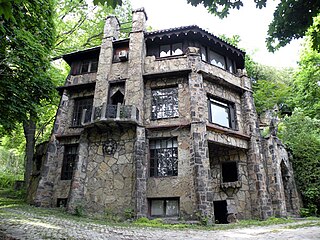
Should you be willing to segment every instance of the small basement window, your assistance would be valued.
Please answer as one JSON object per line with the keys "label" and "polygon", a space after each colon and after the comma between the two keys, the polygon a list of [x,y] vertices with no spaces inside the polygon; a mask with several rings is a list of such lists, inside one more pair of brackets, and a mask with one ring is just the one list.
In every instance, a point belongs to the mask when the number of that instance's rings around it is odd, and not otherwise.
{"label": "small basement window", "polygon": [[67,206],[67,202],[68,198],[57,198],[57,207],[66,207]]}
{"label": "small basement window", "polygon": [[179,215],[179,198],[166,198],[162,199],[149,199],[149,203],[150,215],[152,217],[178,217]]}
{"label": "small basement window", "polygon": [[234,182],[238,181],[238,171],[237,162],[222,162],[221,167],[222,165],[222,180],[224,183],[227,182]]}

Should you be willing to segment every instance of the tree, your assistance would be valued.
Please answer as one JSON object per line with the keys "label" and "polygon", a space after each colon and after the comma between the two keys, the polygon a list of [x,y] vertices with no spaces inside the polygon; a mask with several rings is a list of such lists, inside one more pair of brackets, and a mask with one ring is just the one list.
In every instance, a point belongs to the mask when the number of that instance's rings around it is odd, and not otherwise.
{"label": "tree", "polygon": [[0,71],[1,76],[0,83],[0,130],[10,132],[15,128],[17,123],[22,123],[26,140],[26,166],[25,177],[27,184],[30,177],[32,163],[34,143],[35,127],[37,119],[37,108],[45,100],[50,100],[50,97],[54,91],[54,85],[47,72],[50,62],[50,52],[54,42],[55,30],[53,22],[53,0],[46,1],[42,0],[32,0],[18,3],[20,1],[12,1],[11,8],[14,18],[8,18],[0,17],[0,38]]}
{"label": "tree", "polygon": [[291,117],[286,117],[283,122],[281,127],[279,127],[280,131],[279,135],[282,141],[286,144],[293,154],[292,162],[295,173],[295,178],[299,189],[301,193],[304,206],[308,208],[309,213],[316,215],[320,208],[320,120],[319,120],[306,116],[301,109],[296,109]]}
{"label": "tree", "polygon": [[[266,40],[268,49],[273,52],[279,48],[284,46],[289,43],[292,39],[296,39],[305,36],[307,29],[313,24],[313,17],[317,16],[320,10],[320,0],[282,0],[277,7],[274,13],[274,18],[269,26],[268,35]],[[187,0],[187,2],[194,6],[202,3],[207,8],[209,12],[214,14],[222,18],[226,17],[230,13],[230,9],[240,9],[243,5],[243,1],[241,0]],[[266,7],[267,0],[254,0],[257,8],[261,8]],[[319,42],[319,36],[316,37],[315,42]],[[318,21],[318,30],[320,25]],[[319,48],[319,45],[313,44]]]}

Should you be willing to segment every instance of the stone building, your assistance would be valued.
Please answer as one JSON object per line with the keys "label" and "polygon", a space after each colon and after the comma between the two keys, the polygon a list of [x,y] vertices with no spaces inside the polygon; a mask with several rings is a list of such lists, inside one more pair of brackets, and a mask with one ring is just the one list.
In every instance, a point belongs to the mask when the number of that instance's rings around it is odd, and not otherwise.
{"label": "stone building", "polygon": [[127,39],[119,39],[120,22],[113,16],[107,17],[101,46],[64,55],[63,59],[72,67],[64,86],[58,88],[61,98],[51,138],[38,175],[31,200],[35,205],[48,207],[65,206],[71,212],[80,205],[90,213],[101,213],[107,210],[120,215],[132,210],[136,216],[194,219],[202,218],[212,222],[226,223],[236,217],[240,219],[258,218],[264,219],[270,216],[285,216],[298,213],[299,201],[287,152],[275,136],[264,139],[260,136],[259,126],[252,95],[251,82],[244,72],[244,52],[197,26],[190,26],[150,32],[145,30],[147,17],[144,9],[133,10],[132,31]]}

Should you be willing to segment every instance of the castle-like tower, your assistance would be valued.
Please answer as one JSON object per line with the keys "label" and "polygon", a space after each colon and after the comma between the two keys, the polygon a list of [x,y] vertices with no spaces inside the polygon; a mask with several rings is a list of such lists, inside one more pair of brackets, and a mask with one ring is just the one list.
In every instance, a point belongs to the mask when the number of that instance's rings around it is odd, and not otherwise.
{"label": "castle-like tower", "polygon": [[132,29],[128,39],[119,39],[120,23],[115,16],[107,17],[101,46],[64,55],[63,59],[70,65],[71,70],[64,86],[58,88],[61,96],[53,131],[41,169],[41,174],[34,185],[34,193],[31,201],[38,206],[66,206],[69,212],[82,205],[88,212],[102,212],[107,209],[115,214],[122,214],[132,208],[136,216],[196,219],[200,216],[215,222],[226,223],[236,217],[240,219],[258,218],[264,219],[271,215],[286,216],[287,212],[298,213],[299,202],[288,157],[282,145],[274,140],[261,139],[252,93],[251,82],[244,72],[244,52],[195,25],[151,32],[145,30],[147,17],[144,9],[133,10]]}

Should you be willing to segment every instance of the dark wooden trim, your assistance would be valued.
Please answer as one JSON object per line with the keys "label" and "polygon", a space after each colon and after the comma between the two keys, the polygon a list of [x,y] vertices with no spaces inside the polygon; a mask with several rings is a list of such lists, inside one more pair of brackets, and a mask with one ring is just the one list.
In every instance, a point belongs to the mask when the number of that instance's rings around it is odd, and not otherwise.
{"label": "dark wooden trim", "polygon": [[189,69],[179,70],[163,72],[159,72],[144,74],[143,75],[144,80],[147,80],[156,78],[171,77],[175,77],[188,76],[188,75],[192,70],[188,68]]}
{"label": "dark wooden trim", "polygon": [[96,84],[96,82],[92,82],[88,83],[78,84],[67,85],[61,86],[56,88],[60,95],[62,95],[64,90],[67,90],[65,89],[72,91],[84,90],[90,88],[94,88]]}

